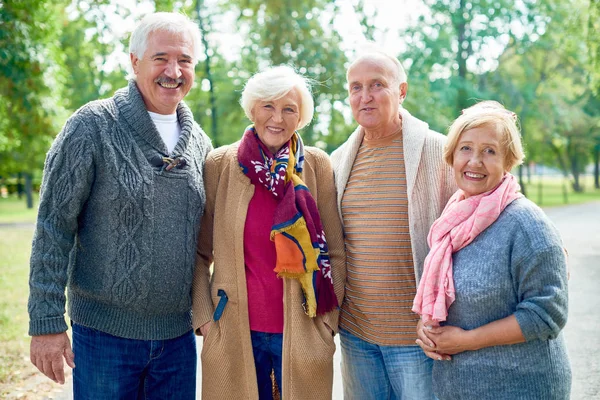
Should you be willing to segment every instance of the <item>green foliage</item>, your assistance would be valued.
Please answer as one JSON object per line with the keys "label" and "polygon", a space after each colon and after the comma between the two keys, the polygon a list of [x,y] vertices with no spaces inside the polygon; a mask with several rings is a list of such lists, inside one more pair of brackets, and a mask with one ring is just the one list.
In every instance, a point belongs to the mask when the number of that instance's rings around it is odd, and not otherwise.
{"label": "green foliage", "polygon": [[600,38],[598,34],[600,31],[600,0],[589,0],[589,7],[586,13],[583,14],[587,16],[586,36],[590,62],[589,67],[591,74],[592,87],[595,94],[600,96]]}
{"label": "green foliage", "polygon": [[377,18],[378,12],[376,11],[371,15],[367,15],[365,8],[365,0],[358,0],[358,3],[354,5],[354,11],[360,23],[364,36],[368,41],[375,42],[375,32],[377,31],[377,27],[374,25],[373,20]]}
{"label": "green foliage", "polygon": [[58,51],[55,40],[59,27],[60,16],[65,4],[60,1],[43,0],[35,2],[27,2],[15,0],[1,0],[0,5],[0,175],[6,175],[21,171],[33,171],[41,165],[47,147],[56,130],[54,116],[61,113],[60,102],[57,96],[58,83],[53,74],[60,66],[56,58]]}
{"label": "green foliage", "polygon": [[[590,149],[593,145],[593,128],[597,123],[600,109],[594,105],[594,96],[589,83],[589,76],[586,71],[587,57],[580,27],[584,13],[574,12],[578,6],[583,12],[584,2],[579,1],[566,4],[557,4],[553,9],[552,18],[548,20],[545,32],[534,42],[510,46],[505,51],[500,58],[499,66],[495,72],[488,74],[489,89],[500,100],[520,115],[522,130],[529,160],[559,167],[565,175],[571,174],[573,180],[573,187],[579,191],[579,176],[587,165],[591,155]],[[567,30],[568,35],[563,34],[563,30]]]}
{"label": "green foliage", "polygon": [[425,87],[428,81],[431,85],[429,89],[441,97],[443,104],[453,105],[447,101],[453,98],[454,108],[448,117],[452,119],[462,110],[485,96],[486,92],[484,83],[479,79],[482,72],[494,66],[489,54],[508,44],[528,43],[536,39],[545,28],[548,19],[546,7],[535,0],[525,0],[516,4],[512,1],[464,0],[423,0],[428,7],[427,12],[419,17],[416,24],[400,33],[405,37],[408,49],[403,56],[410,71],[409,77]]}
{"label": "green foliage", "polygon": [[125,85],[126,72],[124,66],[118,64],[114,66],[114,53],[118,50],[126,50],[124,45],[110,31],[110,23],[109,18],[114,18],[115,14],[122,18],[128,17],[132,12],[117,3],[112,5],[109,0],[92,2],[84,1],[74,1],[70,8],[69,18],[64,20],[63,27],[59,37],[61,62],[64,66],[59,75],[63,85],[62,97],[66,108],[72,111],[91,101],[112,96],[115,90]]}
{"label": "green foliage", "polygon": [[[237,77],[242,83],[253,73],[268,65],[289,64],[314,81],[313,92],[316,106],[314,122],[304,129],[303,137],[308,144],[317,145],[330,151],[336,148],[346,137],[350,128],[340,112],[346,99],[345,82],[345,65],[347,58],[341,48],[341,38],[333,26],[333,19],[337,10],[336,5],[324,0],[310,0],[299,2],[272,0],[240,0],[227,3],[237,8],[238,22],[241,26],[246,26],[250,34],[246,39],[247,44],[243,47],[238,70],[246,73]],[[330,18],[324,22],[319,18],[328,10]],[[237,135],[241,135],[242,124]]]}
{"label": "green foliage", "polygon": [[[597,129],[599,109],[589,105],[594,94],[590,81],[590,64],[586,44],[599,39],[589,37],[581,27],[587,25],[586,0],[563,2],[552,0],[519,2],[476,0],[425,0],[428,10],[415,25],[404,32],[409,46],[405,56],[410,71],[409,76],[410,88],[418,87],[418,98],[408,97],[407,106],[437,129],[445,128],[462,109],[481,99],[496,99],[519,115],[528,160],[559,167],[565,175],[572,175],[574,188],[578,188],[578,176],[588,164],[594,143],[592,138]],[[497,52],[497,57],[490,56],[493,51]]]}
{"label": "green foliage", "polygon": [[[213,145],[218,146],[235,142],[241,138],[244,127],[250,123],[245,117],[239,103],[242,88],[247,74],[239,69],[235,64],[224,59],[216,53],[211,58],[212,73],[210,81],[201,65],[197,68],[196,77],[198,84],[186,97],[185,101],[190,105],[196,120],[213,140]],[[216,133],[212,128],[212,122],[213,112],[211,106],[210,93],[206,85],[213,87],[215,95],[215,110],[218,123]]]}
{"label": "green foliage", "polygon": [[[249,122],[238,103],[247,78],[268,65],[290,64],[312,79],[316,109],[314,122],[302,131],[305,142],[331,151],[344,141],[356,125],[351,119],[345,84],[345,73],[351,51],[341,50],[354,45],[344,41],[334,26],[334,20],[341,14],[342,0],[202,0],[138,2],[134,8],[116,0],[72,0],[27,2],[0,0],[0,176],[41,169],[45,151],[69,114],[87,102],[112,95],[115,89],[124,86],[127,63],[127,32],[114,28],[122,22],[140,19],[142,12],[178,10],[197,21],[202,33],[203,51],[196,72],[196,84],[186,98],[197,120],[218,146],[238,140]],[[433,129],[444,133],[461,109],[481,99],[497,99],[519,115],[529,161],[557,166],[576,183],[578,175],[590,160],[600,153],[600,103],[598,91],[600,68],[598,25],[600,4],[597,0],[523,0],[515,3],[507,0],[422,0],[426,11],[416,17],[411,26],[399,32],[398,40],[405,43],[405,51],[398,55],[408,69],[409,93],[404,105],[412,114],[428,122]],[[367,0],[352,0],[350,7],[366,39],[377,38],[383,29],[377,24],[378,10],[370,11]],[[235,25],[224,28],[238,34],[242,42],[239,55],[224,55],[221,35],[225,16]]]}
{"label": "green foliage", "polygon": [[155,10],[158,12],[163,12],[161,11],[169,12],[174,10],[174,7],[176,2],[172,0],[155,0]]}

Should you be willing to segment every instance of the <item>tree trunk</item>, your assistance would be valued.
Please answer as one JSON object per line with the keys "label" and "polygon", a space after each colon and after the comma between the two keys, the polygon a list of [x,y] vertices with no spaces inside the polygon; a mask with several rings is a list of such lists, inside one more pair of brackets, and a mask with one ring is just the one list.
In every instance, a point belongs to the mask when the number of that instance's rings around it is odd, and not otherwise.
{"label": "tree trunk", "polygon": [[575,192],[579,193],[583,191],[582,186],[581,188],[579,179],[580,173],[579,163],[576,144],[575,145],[570,138],[568,142],[567,149],[568,158],[570,161],[570,165],[571,173],[573,177],[572,187]]}
{"label": "tree trunk", "polygon": [[22,199],[22,197],[24,193],[24,189],[22,181],[23,175],[22,177],[22,172],[19,172],[17,175],[17,188],[16,186],[17,191],[18,199]]}
{"label": "tree trunk", "polygon": [[562,172],[565,179],[568,179],[568,170],[565,161],[562,156],[559,148],[553,144],[552,143],[551,141],[548,141],[549,147],[551,148],[555,155],[559,165],[559,167]]}
{"label": "tree trunk", "polygon": [[464,16],[467,11],[466,9],[465,0],[460,0],[460,6],[456,13],[458,19],[455,26],[457,32],[458,40],[457,59],[459,83],[457,101],[457,115],[460,115],[462,110],[468,107],[469,103],[467,99],[468,97],[466,88],[467,76],[467,60],[470,50],[470,42],[467,36],[466,30],[467,28],[467,22]]}
{"label": "tree trunk", "polygon": [[526,191],[525,183],[523,179],[523,164],[520,164],[518,168],[518,171],[519,183],[521,187],[521,193],[525,196],[527,196]]}
{"label": "tree trunk", "polygon": [[25,182],[25,191],[27,206],[28,209],[32,209],[33,207],[32,183],[32,176],[29,172],[24,174]]}
{"label": "tree trunk", "polygon": [[220,145],[218,138],[217,125],[217,114],[216,99],[214,91],[214,81],[211,70],[211,59],[207,37],[207,30],[201,12],[204,4],[203,0],[196,0],[196,9],[199,27],[201,34],[202,43],[204,48],[205,58],[204,66],[206,77],[210,84],[209,91],[209,99],[211,111],[211,132],[215,148]]}
{"label": "tree trunk", "polygon": [[596,144],[594,151],[594,184],[596,189],[600,189],[600,177],[599,179],[600,171],[600,144]]}
{"label": "tree trunk", "polygon": [[566,180],[563,180],[562,190],[563,194],[563,200],[564,204],[568,204],[568,192],[567,187]]}
{"label": "tree trunk", "polygon": [[[522,173],[523,164],[520,164],[518,168],[519,182],[519,183],[521,187],[521,193],[525,196],[527,196],[527,192],[523,179],[523,171]],[[524,121],[528,112],[528,110],[525,106],[521,115],[521,137],[524,138],[525,136],[525,130],[524,125],[525,125]],[[529,176],[529,181],[527,182],[530,182],[530,178]]]}

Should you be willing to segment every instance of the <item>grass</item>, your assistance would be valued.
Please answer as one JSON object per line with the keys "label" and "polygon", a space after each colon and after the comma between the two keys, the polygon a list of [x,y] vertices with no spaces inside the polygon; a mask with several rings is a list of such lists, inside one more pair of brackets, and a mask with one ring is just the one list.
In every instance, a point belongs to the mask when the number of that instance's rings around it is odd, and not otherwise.
{"label": "grass", "polygon": [[15,195],[11,195],[6,198],[0,198],[0,223],[34,223],[37,213],[37,208],[39,201],[39,197],[36,192],[34,195],[33,202],[34,207],[31,209],[26,208],[26,201],[25,197],[20,199]]}
{"label": "grass", "polygon": [[569,204],[579,204],[594,201],[600,201],[600,189],[595,189],[594,186],[593,176],[585,176],[580,178],[580,183],[584,188],[584,192],[580,193],[574,192],[570,181],[560,177],[543,177],[533,176],[528,184],[527,178],[525,178],[525,186],[527,197],[542,207],[551,207]]}
{"label": "grass", "polygon": [[29,362],[29,338],[27,334],[28,324],[27,304],[29,259],[33,227],[0,227],[0,356],[0,394],[4,394],[3,387],[25,378],[31,374],[31,368]]}
{"label": "grass", "polygon": [[35,219],[37,212],[38,195],[34,199],[34,209],[27,209],[25,198],[20,199],[16,196],[10,196],[6,198],[0,198],[0,224],[13,224],[18,223],[31,224],[31,226],[0,226],[0,376],[0,397],[8,393],[14,384],[23,380],[30,376],[35,370],[29,361],[29,347],[27,303],[28,289],[29,260]]}

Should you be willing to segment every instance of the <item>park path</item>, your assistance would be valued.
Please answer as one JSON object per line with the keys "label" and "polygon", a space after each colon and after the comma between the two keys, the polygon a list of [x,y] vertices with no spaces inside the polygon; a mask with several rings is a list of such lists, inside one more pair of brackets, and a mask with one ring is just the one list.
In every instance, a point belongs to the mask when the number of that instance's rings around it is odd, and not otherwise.
{"label": "park path", "polygon": [[569,286],[569,318],[564,332],[573,371],[573,383],[571,395],[571,400],[585,400],[600,399],[600,213],[600,203],[595,202],[582,205],[561,207],[546,210],[547,214],[555,224],[561,233],[565,246],[568,250],[570,275]]}
{"label": "park path", "polygon": [[[581,205],[564,206],[544,210],[560,231],[569,254],[570,281],[569,320],[564,332],[573,370],[572,400],[585,400],[600,399],[600,228],[600,202]],[[334,357],[334,391],[333,400],[343,400],[340,366],[339,335],[336,339],[337,350]],[[69,379],[61,392],[57,391],[58,385],[53,385],[53,391],[35,399],[72,400],[71,382]],[[198,369],[198,393],[200,393],[201,366],[199,362]],[[202,344],[201,338],[198,342],[198,352],[200,352]]]}

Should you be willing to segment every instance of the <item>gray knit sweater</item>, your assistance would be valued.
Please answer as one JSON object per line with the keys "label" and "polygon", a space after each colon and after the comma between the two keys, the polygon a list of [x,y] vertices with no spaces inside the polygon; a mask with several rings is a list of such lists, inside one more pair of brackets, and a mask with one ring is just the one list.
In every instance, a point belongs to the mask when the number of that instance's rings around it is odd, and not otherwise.
{"label": "gray knit sweater", "polygon": [[[191,291],[198,226],[204,208],[203,163],[212,146],[208,137],[194,121],[190,109],[183,103],[178,104],[177,113],[182,132],[173,153],[169,154],[147,111],[134,81],[130,81],[128,87],[121,89],[110,99],[91,102],[80,109],[68,120],[49,151],[44,170],[38,218],[31,257],[29,310],[30,320],[29,335],[41,335],[65,331],[65,286],[68,290],[69,315],[72,321],[116,336],[134,339],[155,340],[178,337],[191,329]],[[161,156],[183,156],[188,165],[168,171],[161,168]]]}
{"label": "gray knit sweater", "polygon": [[523,197],[507,206],[495,222],[470,244],[453,255],[453,265],[456,299],[449,309],[447,324],[467,329],[472,329],[514,313],[527,342],[519,344],[491,347],[454,355],[452,361],[435,361],[433,374],[435,395],[441,400],[451,399],[538,400],[568,399],[571,385],[571,369],[561,329],[567,322],[567,280],[565,260],[558,232],[539,208]]}

